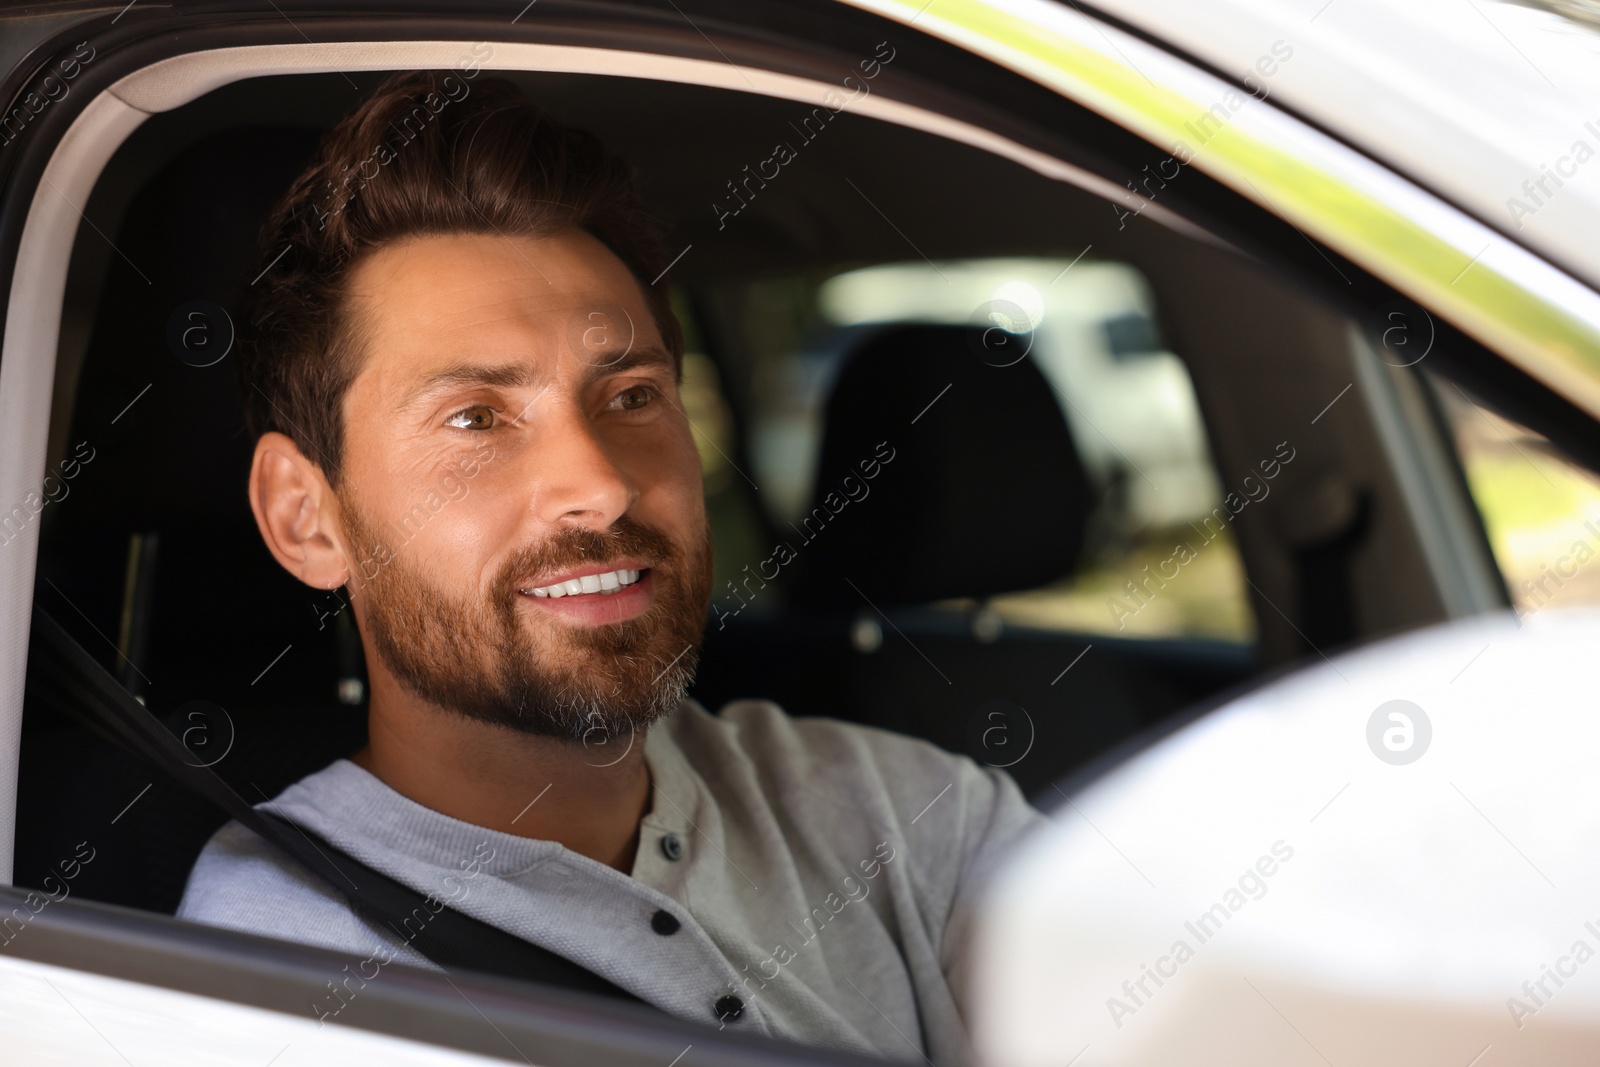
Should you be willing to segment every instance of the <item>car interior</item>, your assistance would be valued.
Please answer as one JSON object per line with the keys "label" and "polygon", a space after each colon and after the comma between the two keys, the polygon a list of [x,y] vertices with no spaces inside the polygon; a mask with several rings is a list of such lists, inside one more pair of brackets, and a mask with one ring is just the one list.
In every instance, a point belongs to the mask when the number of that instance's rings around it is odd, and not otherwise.
{"label": "car interior", "polygon": [[[701,446],[718,569],[694,697],[711,710],[742,696],[912,735],[1003,770],[1042,808],[1062,800],[1056,784],[1233,691],[1359,642],[1510,603],[1441,409],[1439,382],[1384,357],[1375,318],[1392,292],[1195,171],[1131,194],[1156,152],[1057,99],[1055,137],[1105,154],[1098,167],[1131,176],[1122,202],[937,133],[749,92],[590,74],[510,73],[532,99],[630,158],[677,258],[668,275],[688,340],[682,399]],[[199,305],[223,350],[232,334],[227,315],[261,266],[256,234],[267,211],[329,128],[383,76],[356,72],[247,78],[145,121],[113,155],[85,208],[71,262],[51,418],[50,463],[77,455],[76,475],[41,514],[38,602],[245,798],[255,803],[362,745],[365,727],[360,643],[343,599],[302,587],[267,555],[244,496],[251,451],[228,358],[201,367],[176,356],[171,338]],[[117,815],[113,830],[75,887],[86,898],[171,914],[197,852],[225,819],[85,724],[60,695],[30,681],[24,712],[15,882],[32,886],[80,837],[84,811]],[[1428,373],[1451,365],[1467,381],[1483,350],[1440,322]],[[748,180],[777,139],[795,150],[776,178]],[[1209,220],[1182,226],[1139,204]]]}

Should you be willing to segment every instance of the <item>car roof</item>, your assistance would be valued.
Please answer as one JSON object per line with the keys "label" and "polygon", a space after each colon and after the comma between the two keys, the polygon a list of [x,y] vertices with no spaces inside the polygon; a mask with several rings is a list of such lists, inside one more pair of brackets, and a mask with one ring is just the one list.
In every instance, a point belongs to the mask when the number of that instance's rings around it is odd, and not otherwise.
{"label": "car roof", "polygon": [[[1237,80],[1280,43],[1293,51],[1263,83],[1277,104],[1289,107],[1353,146],[1412,177],[1496,228],[1593,282],[1600,279],[1600,182],[1600,6],[1588,0],[1302,0],[1296,3],[1268,0],[1099,0],[1096,6],[1150,37],[1187,52]],[[1523,187],[1572,154],[1580,140],[1594,156],[1565,164],[1576,173],[1548,181],[1549,196]],[[1532,210],[1514,212],[1513,198]]]}

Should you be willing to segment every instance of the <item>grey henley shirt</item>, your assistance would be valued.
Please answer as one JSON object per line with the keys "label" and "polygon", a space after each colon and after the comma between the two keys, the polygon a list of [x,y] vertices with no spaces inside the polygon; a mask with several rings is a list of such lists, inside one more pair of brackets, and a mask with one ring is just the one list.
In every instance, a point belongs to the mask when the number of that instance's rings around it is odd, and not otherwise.
{"label": "grey henley shirt", "polygon": [[[737,995],[745,1010],[727,1025],[789,1040],[953,1067],[971,1058],[964,1018],[965,948],[975,888],[1010,844],[1044,818],[1027,804],[1010,777],[912,738],[832,720],[791,718],[769,701],[732,702],[716,717],[690,699],[649,731],[643,743],[654,786],[630,874],[551,843],[477,827],[416,804],[348,760],[337,761],[260,806],[313,830],[350,855],[422,894],[568,958],[672,1014],[717,1025],[717,1000]],[[342,896],[236,822],[209,840],[190,876],[178,917],[353,953],[369,978],[385,959],[434,967],[399,936],[358,919]],[[309,1010],[320,1018],[337,1013],[345,1001],[333,993]]]}

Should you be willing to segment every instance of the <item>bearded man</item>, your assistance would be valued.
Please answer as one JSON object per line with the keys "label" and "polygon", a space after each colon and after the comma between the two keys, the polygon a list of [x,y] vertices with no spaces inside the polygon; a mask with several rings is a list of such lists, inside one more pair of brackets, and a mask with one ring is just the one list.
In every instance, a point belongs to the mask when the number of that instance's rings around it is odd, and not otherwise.
{"label": "bearded man", "polygon": [[[973,888],[996,855],[1039,819],[1007,776],[913,739],[824,719],[792,719],[768,701],[736,701],[714,716],[687,697],[710,598],[712,550],[697,449],[678,395],[683,339],[663,278],[669,263],[628,166],[591,135],[561,126],[506,82],[417,73],[393,77],[332,130],[264,227],[263,273],[241,311],[238,370],[256,444],[248,491],[262,537],[280,565],[316,590],[347,588],[370,673],[369,743],[262,805],[387,878],[564,958],[673,1015],[804,1042],[947,1063],[967,1056],[962,1004]],[[209,842],[190,876],[179,917],[432,967],[402,932],[366,922],[342,895],[233,822]]]}

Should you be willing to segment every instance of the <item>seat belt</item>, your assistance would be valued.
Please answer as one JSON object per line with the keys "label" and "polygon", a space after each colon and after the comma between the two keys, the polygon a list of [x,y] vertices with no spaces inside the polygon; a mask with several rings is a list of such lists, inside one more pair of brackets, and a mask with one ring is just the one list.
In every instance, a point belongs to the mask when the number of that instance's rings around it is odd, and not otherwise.
{"label": "seat belt", "polygon": [[210,767],[191,763],[189,750],[36,602],[32,622],[32,648],[38,653],[36,665],[74,711],[87,713],[90,723],[108,732],[116,743],[151,762],[182,785],[205,798],[306,868],[349,901],[354,911],[372,925],[385,928],[445,970],[469,969],[567,989],[572,989],[644,1003],[640,998],[564,957],[465,914],[434,898],[435,908],[420,893],[354,859],[314,833],[280,816],[256,810]]}

